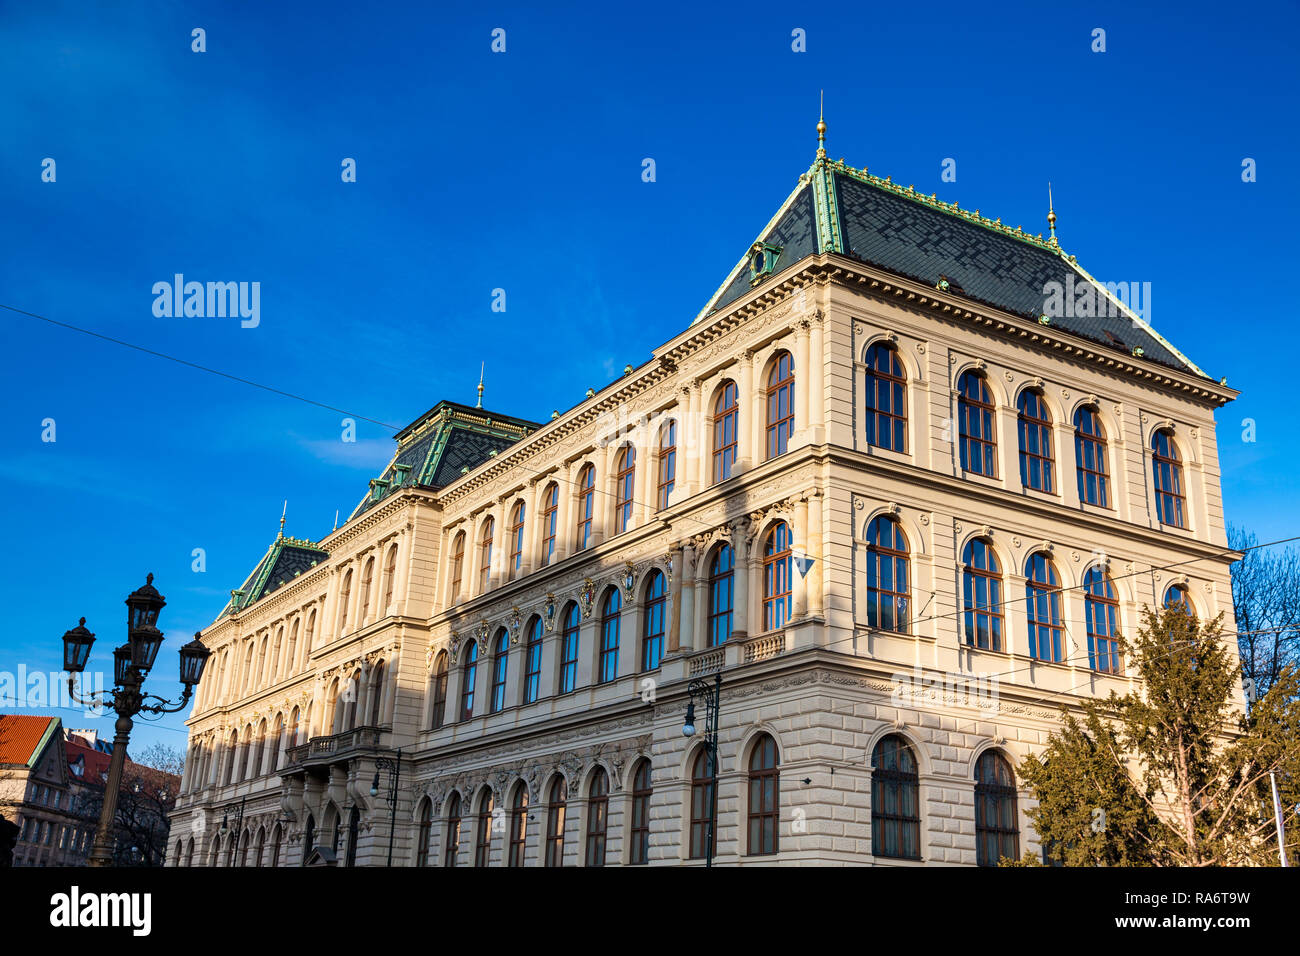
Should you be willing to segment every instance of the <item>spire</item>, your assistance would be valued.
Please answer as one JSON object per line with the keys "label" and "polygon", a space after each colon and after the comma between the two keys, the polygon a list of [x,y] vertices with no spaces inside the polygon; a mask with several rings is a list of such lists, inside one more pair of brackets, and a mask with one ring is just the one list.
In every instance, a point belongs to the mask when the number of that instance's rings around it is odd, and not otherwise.
{"label": "spire", "polygon": [[279,537],[284,538],[284,529],[287,512],[287,498],[282,509],[282,515],[280,519],[280,524]]}
{"label": "spire", "polygon": [[337,531],[338,527],[339,512],[336,508],[336,515],[334,521],[334,526],[333,530]]}
{"label": "spire", "polygon": [[1055,246],[1057,242],[1055,231],[1057,218],[1054,210],[1052,197],[1051,184],[1049,180],[1049,212],[1047,218],[1049,226],[1049,242]]}
{"label": "spire", "polygon": [[827,156],[825,146],[825,135],[827,127],[824,121],[824,90],[820,93],[819,123],[817,124],[818,138],[818,146],[817,157],[824,160]]}
{"label": "spire", "polygon": [[480,380],[477,387],[478,398],[476,408],[482,409],[482,400],[484,389],[484,379],[485,361],[481,366]]}

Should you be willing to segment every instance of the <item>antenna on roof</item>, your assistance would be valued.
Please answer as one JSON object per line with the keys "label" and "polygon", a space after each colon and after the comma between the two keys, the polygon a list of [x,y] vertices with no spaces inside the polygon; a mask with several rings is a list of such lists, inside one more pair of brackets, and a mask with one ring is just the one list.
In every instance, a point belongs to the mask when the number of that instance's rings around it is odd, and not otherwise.
{"label": "antenna on roof", "polygon": [[482,400],[484,389],[484,376],[485,362],[481,364],[480,380],[477,387],[478,398],[476,408],[481,409],[482,407]]}
{"label": "antenna on roof", "polygon": [[1049,180],[1049,212],[1047,218],[1049,226],[1049,242],[1055,246],[1057,242],[1055,231],[1057,218],[1054,210],[1052,196],[1051,184]]}
{"label": "antenna on roof", "polygon": [[280,521],[280,526],[279,537],[284,538],[284,529],[287,511],[287,500],[286,498],[282,511],[282,515]]}
{"label": "antenna on roof", "polygon": [[817,157],[820,159],[825,159],[827,154],[825,148],[825,135],[827,127],[824,121],[824,89],[820,93],[819,122],[817,125],[818,137],[818,146]]}

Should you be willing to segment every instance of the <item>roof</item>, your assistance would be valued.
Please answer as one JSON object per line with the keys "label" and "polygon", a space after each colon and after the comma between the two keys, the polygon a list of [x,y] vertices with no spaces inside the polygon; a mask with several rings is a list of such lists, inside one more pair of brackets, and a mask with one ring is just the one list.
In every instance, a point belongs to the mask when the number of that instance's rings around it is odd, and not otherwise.
{"label": "roof", "polygon": [[65,742],[69,768],[74,779],[99,783],[103,781],[111,763],[111,756],[85,744],[85,739],[71,734]]}
{"label": "roof", "polygon": [[[699,315],[696,322],[745,296],[750,288],[816,254],[835,253],[938,289],[1160,364],[1208,378],[1206,374],[1080,266],[1058,244],[962,208],[868,173],[820,155]],[[768,249],[767,271],[751,268],[751,253],[760,242]],[[1085,290],[1089,301],[1103,307],[1090,310],[1072,308]],[[1052,282],[1062,291],[1059,309],[1048,305]],[[1108,314],[1076,314],[1092,311]]]}
{"label": "roof", "polygon": [[328,552],[312,541],[284,536],[282,532],[272,543],[267,552],[239,589],[233,590],[231,599],[218,617],[223,617],[247,607],[278,589],[292,579],[309,570],[328,558]]}
{"label": "roof", "polygon": [[60,725],[60,718],[31,715],[9,714],[0,716],[0,764],[31,766],[38,759],[50,737]]}

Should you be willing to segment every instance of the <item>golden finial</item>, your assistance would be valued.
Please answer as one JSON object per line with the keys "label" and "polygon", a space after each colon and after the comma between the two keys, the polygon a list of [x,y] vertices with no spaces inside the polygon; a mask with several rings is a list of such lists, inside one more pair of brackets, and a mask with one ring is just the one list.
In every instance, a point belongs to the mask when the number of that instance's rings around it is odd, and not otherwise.
{"label": "golden finial", "polygon": [[817,154],[818,159],[825,159],[827,155],[825,147],[825,135],[827,127],[824,121],[824,89],[820,95],[819,120],[817,127],[819,144]]}
{"label": "golden finial", "polygon": [[485,361],[481,366],[480,380],[477,387],[478,398],[476,408],[482,409],[482,400],[484,389],[484,379]]}
{"label": "golden finial", "polygon": [[1055,232],[1057,218],[1054,210],[1051,185],[1049,180],[1049,212],[1047,218],[1049,226],[1049,233],[1050,235],[1049,242],[1054,245],[1057,243]]}
{"label": "golden finial", "polygon": [[286,498],[282,510],[282,515],[280,521],[280,526],[279,537],[284,538],[284,529],[287,512],[287,500]]}

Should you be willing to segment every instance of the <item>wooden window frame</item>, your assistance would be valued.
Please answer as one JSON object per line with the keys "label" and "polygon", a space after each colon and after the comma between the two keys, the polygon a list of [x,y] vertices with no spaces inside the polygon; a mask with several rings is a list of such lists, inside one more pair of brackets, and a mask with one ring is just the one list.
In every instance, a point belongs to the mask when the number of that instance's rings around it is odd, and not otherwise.
{"label": "wooden window frame", "polygon": [[[775,356],[767,378],[765,393],[766,425],[765,432],[765,462],[786,453],[793,435],[795,415],[795,372],[793,356],[787,351],[782,351]],[[781,374],[784,365],[786,374]],[[783,400],[786,406],[782,410]]]}

